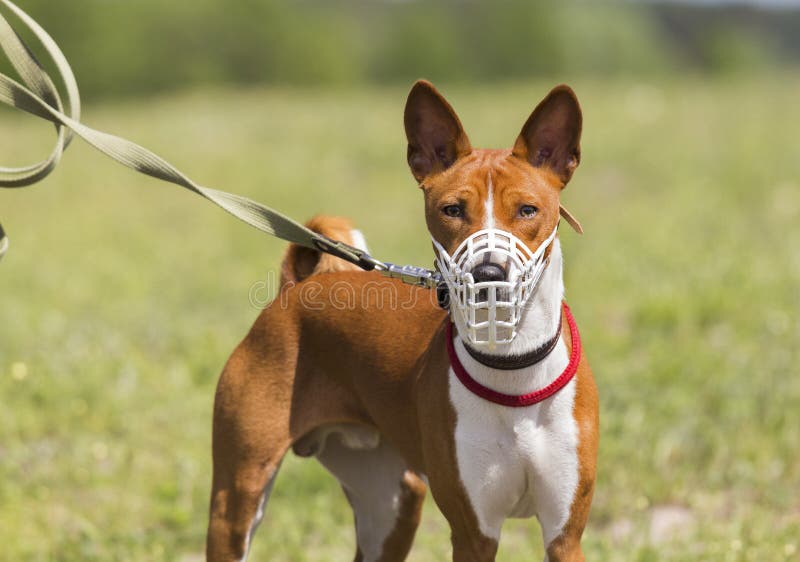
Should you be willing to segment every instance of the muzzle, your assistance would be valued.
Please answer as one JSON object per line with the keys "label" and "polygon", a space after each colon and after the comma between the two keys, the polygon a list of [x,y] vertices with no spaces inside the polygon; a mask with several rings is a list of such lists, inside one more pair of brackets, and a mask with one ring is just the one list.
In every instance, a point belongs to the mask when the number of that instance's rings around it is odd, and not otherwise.
{"label": "muzzle", "polygon": [[[557,235],[557,225],[549,236],[533,253],[524,243],[511,233],[493,228],[480,230],[467,238],[457,248],[452,257],[434,238],[433,243],[437,251],[436,265],[443,277],[449,293],[449,307],[460,334],[475,348],[493,350],[497,345],[510,343],[514,338],[527,302],[535,291],[547,263],[544,254]],[[481,275],[476,281],[475,275],[483,265],[504,272],[504,280],[484,280]]]}

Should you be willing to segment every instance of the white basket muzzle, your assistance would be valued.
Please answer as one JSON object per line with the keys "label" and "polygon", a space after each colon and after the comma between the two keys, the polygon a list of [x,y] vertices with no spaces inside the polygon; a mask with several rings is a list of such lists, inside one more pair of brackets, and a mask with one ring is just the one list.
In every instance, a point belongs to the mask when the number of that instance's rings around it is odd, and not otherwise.
{"label": "white basket muzzle", "polygon": [[[510,343],[514,338],[527,302],[535,290],[547,263],[545,252],[557,235],[557,225],[548,238],[533,252],[512,233],[493,228],[477,231],[462,242],[451,256],[434,238],[433,243],[437,251],[436,264],[448,287],[450,299],[450,309],[460,335],[474,348],[493,350],[497,345]],[[505,280],[476,281],[472,273],[480,264],[489,264],[499,267],[505,274]]]}

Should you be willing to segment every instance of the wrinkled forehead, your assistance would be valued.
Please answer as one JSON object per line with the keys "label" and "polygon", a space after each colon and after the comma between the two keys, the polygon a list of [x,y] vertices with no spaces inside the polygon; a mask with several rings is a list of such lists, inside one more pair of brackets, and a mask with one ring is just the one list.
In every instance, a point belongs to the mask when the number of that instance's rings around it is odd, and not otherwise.
{"label": "wrinkled forehead", "polygon": [[[426,221],[431,235],[451,256],[463,241],[479,231],[489,228],[509,232],[533,252],[553,231],[559,221],[559,201],[562,184],[558,178],[546,169],[532,167],[526,162],[511,155],[510,151],[494,150],[476,150],[455,163],[450,169],[426,179],[423,186],[426,192]],[[442,208],[451,205],[463,206],[464,218],[457,220],[443,219]],[[520,218],[519,213],[523,205],[532,205],[538,210],[534,219],[530,220]]]}
{"label": "wrinkled forehead", "polygon": [[517,199],[527,196],[532,199],[528,203],[544,206],[557,205],[560,183],[557,177],[546,169],[535,168],[518,158],[512,156],[510,150],[498,150],[484,149],[474,151],[447,170],[425,181],[424,186],[431,196],[437,200],[448,195],[456,197],[487,199],[492,196],[497,204],[510,204]]}

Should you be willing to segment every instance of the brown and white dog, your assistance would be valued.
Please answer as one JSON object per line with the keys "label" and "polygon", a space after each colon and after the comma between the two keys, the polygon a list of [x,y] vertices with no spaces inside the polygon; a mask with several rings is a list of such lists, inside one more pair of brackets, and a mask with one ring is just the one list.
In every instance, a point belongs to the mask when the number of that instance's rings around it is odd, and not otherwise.
{"label": "brown and white dog", "polygon": [[[284,455],[291,447],[297,455],[316,457],[339,481],[355,513],[358,561],[404,560],[412,544],[427,486],[450,525],[454,561],[489,561],[495,558],[502,526],[507,517],[538,517],[549,562],[585,560],[579,542],[587,521],[594,485],[598,435],[598,402],[595,384],[568,310],[563,308],[562,253],[555,231],[559,221],[560,194],[578,164],[582,116],[575,94],[566,86],[555,87],[530,115],[511,150],[473,149],[453,109],[429,82],[419,81],[410,92],[405,111],[409,166],[424,193],[427,224],[440,264],[459,252],[458,247],[475,233],[503,231],[528,248],[517,252],[539,253],[542,270],[528,292],[510,338],[495,338],[489,345],[475,336],[474,325],[452,305],[449,317],[429,296],[430,291],[387,280],[372,272],[357,271],[340,260],[292,245],[283,263],[281,294],[262,313],[227,363],[217,388],[213,426],[213,478],[207,548],[209,562],[244,560]],[[489,251],[467,265],[470,282],[501,283],[521,273]],[[361,239],[345,220],[321,217],[310,223],[314,229],[354,245]],[[490,396],[529,397],[556,384],[558,390],[537,402],[501,405]],[[415,303],[407,306],[387,306],[384,290],[388,283],[395,303]],[[474,301],[486,303],[485,289],[472,295]],[[447,349],[452,320],[458,332]],[[467,374],[469,387],[454,367]]]}

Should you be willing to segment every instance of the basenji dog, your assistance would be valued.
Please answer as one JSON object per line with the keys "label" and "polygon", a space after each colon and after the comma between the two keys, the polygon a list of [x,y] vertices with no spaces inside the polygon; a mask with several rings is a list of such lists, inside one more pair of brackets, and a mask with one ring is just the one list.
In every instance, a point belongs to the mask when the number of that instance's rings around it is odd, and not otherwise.
{"label": "basenji dog", "polygon": [[[445,312],[431,291],[384,278],[306,248],[291,245],[283,262],[279,295],[265,308],[227,362],[217,388],[213,421],[213,479],[207,545],[209,562],[245,560],[283,458],[290,448],[299,456],[315,457],[340,483],[355,515],[356,561],[404,561],[412,545],[427,487],[450,526],[453,556],[456,561],[494,561],[505,519],[538,517],[549,562],[585,560],[580,543],[593,496],[598,440],[598,397],[573,316],[564,303],[562,252],[557,234],[561,193],[579,163],[582,114],[576,96],[568,86],[555,87],[532,112],[511,150],[473,149],[454,110],[429,82],[418,81],[409,94],[404,116],[409,166],[424,195],[426,221],[443,284],[438,300],[449,301]],[[346,220],[320,217],[309,223],[313,229],[356,246],[364,241]]]}

